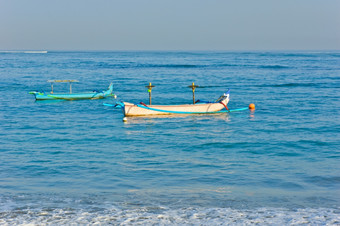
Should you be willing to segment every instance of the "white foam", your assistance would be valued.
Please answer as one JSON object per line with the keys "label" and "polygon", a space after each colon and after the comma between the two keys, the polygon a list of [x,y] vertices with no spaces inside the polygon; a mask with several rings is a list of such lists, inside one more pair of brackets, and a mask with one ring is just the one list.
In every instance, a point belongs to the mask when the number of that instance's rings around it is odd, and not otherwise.
{"label": "white foam", "polygon": [[0,212],[0,225],[24,225],[57,224],[89,224],[94,225],[113,224],[132,225],[137,224],[148,225],[152,224],[165,225],[227,225],[251,225],[255,224],[264,225],[340,225],[340,208],[332,209],[323,208],[315,209],[301,209],[293,210],[273,208],[264,208],[252,210],[242,210],[227,208],[186,208],[173,210],[157,208],[157,212],[154,208],[145,208],[122,210],[114,208],[101,211],[69,210],[58,209],[50,210],[35,210],[25,209]]}

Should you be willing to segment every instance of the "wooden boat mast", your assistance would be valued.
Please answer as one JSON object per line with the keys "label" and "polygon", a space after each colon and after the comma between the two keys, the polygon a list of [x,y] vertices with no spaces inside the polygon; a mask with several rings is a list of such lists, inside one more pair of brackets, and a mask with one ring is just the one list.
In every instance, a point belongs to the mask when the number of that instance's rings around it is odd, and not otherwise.
{"label": "wooden boat mast", "polygon": [[188,87],[192,88],[193,96],[193,104],[195,104],[195,89],[200,86],[195,85],[193,81],[192,85],[188,86]]}
{"label": "wooden boat mast", "polygon": [[153,87],[156,87],[152,85],[151,82],[150,82],[148,86],[144,86],[147,88],[148,88],[149,98],[149,104],[150,106],[152,102],[151,101],[151,92]]}

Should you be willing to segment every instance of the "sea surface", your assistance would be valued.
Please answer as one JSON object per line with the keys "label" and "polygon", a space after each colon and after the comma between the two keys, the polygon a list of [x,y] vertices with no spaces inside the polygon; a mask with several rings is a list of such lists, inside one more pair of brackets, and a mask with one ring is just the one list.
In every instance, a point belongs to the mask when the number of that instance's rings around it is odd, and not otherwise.
{"label": "sea surface", "polygon": [[[153,225],[340,225],[340,51],[238,52],[69,52],[2,51],[0,57],[0,225],[17,225],[30,224],[47,225],[76,224]],[[230,109],[247,107],[251,103],[256,104],[256,110],[209,115],[191,115],[167,117],[144,117],[130,118],[124,123],[122,110],[103,105],[103,103],[113,104],[117,101],[140,102],[148,103],[147,86],[150,82],[155,86],[152,90],[152,104],[180,104],[192,102],[192,90],[187,87],[193,83],[200,86],[196,89],[196,99],[214,101],[230,87]],[[50,91],[49,79],[76,79],[80,82],[72,84],[73,92],[105,90],[112,81],[117,99],[111,98],[96,100],[64,101],[36,101],[29,91]],[[54,84],[54,92],[68,92],[68,84]]]}

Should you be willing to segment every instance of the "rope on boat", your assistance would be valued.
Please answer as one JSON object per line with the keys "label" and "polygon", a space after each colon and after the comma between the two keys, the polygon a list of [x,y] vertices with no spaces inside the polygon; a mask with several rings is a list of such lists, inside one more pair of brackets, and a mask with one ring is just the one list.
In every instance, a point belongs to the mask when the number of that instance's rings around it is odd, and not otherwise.
{"label": "rope on boat", "polygon": [[227,104],[226,106],[222,101],[220,102],[219,103],[223,105],[227,111],[229,111],[228,106],[227,108]]}
{"label": "rope on boat", "polygon": [[139,103],[146,107],[148,107],[145,103],[141,102]]}

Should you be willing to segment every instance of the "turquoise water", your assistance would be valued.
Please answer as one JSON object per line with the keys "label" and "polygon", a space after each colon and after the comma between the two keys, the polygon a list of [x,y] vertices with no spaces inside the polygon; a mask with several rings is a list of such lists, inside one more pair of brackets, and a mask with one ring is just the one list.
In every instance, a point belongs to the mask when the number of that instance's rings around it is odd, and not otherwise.
{"label": "turquoise water", "polygon": [[[310,224],[315,225],[340,224],[340,52],[327,52],[65,52],[31,53],[0,53],[0,139],[0,224],[18,225],[23,224],[162,224],[169,225],[198,224],[209,225],[232,224]],[[122,111],[102,104],[107,103],[114,104],[116,99],[49,102],[38,102],[27,92],[37,90],[50,91],[49,79],[76,79],[81,82],[73,84],[73,92],[104,89],[113,81],[117,100],[136,103],[143,102],[148,103],[147,85],[151,82],[156,87],[152,90],[153,104],[173,104],[190,103],[192,99],[191,89],[187,87],[193,82],[200,86],[196,91],[196,99],[214,101],[229,88],[231,89],[229,108],[241,108],[253,103],[257,106],[255,112],[245,111],[213,115],[190,115],[174,117],[148,117],[130,118],[124,124]],[[68,84],[55,84],[55,91],[68,91]]]}

